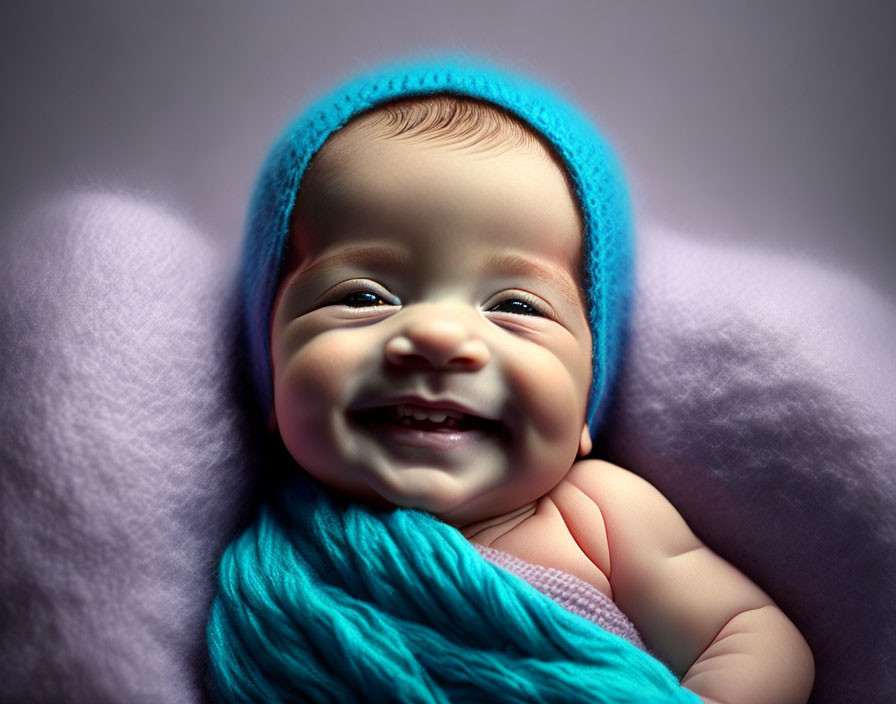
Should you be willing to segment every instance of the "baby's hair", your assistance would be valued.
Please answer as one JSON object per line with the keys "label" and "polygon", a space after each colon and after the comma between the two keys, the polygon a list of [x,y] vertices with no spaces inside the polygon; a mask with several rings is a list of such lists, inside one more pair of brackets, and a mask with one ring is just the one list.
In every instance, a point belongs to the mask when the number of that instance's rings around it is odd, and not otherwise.
{"label": "baby's hair", "polygon": [[[385,103],[359,115],[331,137],[337,140],[340,133],[353,128],[361,129],[372,138],[391,138],[435,142],[476,151],[502,152],[514,149],[529,150],[540,150],[547,153],[566,176],[566,169],[556,155],[554,147],[538,133],[508,111],[496,105],[465,96],[448,94],[409,97]],[[311,159],[305,176],[320,170],[320,153],[327,149],[326,145]]]}
{"label": "baby's hair", "polygon": [[360,119],[379,136],[398,138],[420,138],[425,141],[435,141],[469,147],[498,148],[524,148],[539,145],[553,153],[542,137],[504,109],[497,106],[467,97],[447,94],[407,98],[381,105]]}

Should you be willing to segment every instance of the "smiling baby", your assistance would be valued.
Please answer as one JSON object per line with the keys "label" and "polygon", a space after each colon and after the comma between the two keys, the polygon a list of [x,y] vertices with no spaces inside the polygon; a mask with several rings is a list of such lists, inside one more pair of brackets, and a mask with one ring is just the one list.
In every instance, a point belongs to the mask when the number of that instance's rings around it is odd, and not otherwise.
{"label": "smiling baby", "polygon": [[[540,88],[490,67],[446,61],[395,66],[360,80],[316,105],[276,148],[260,179],[247,242],[246,308],[255,379],[271,431],[284,450],[276,506],[253,535],[251,555],[260,576],[228,588],[228,579],[249,569],[237,546],[222,561],[222,587],[208,631],[216,689],[223,700],[396,701],[689,701],[762,704],[806,702],[814,679],[812,655],[796,628],[758,586],[700,542],[669,502],[636,474],[589,456],[616,372],[627,307],[630,244],[624,189],[608,148],[568,108]],[[600,629],[544,600],[544,618],[535,609],[542,595],[479,556],[497,555],[569,576],[628,617],[664,674],[642,674],[648,654],[600,631],[610,645],[587,645],[582,628]],[[622,662],[597,675],[586,653],[579,673],[575,650],[618,648]],[[480,621],[521,621],[526,635],[499,642]],[[640,681],[658,682],[671,671],[663,698]],[[395,527],[410,515],[421,523],[411,531]],[[490,663],[517,653],[503,671]],[[281,550],[297,561],[281,569]],[[272,531],[287,537],[277,543],[264,542]],[[633,685],[613,684],[621,670]],[[532,643],[539,638],[577,647]],[[467,621],[457,603],[471,603]],[[387,674],[400,660],[402,677]],[[272,588],[270,573],[286,579]]]}

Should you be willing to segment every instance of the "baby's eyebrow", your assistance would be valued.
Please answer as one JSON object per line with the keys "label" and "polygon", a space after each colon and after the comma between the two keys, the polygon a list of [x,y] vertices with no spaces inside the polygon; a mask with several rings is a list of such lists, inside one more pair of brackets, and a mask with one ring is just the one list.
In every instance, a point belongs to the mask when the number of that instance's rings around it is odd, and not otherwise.
{"label": "baby's eyebrow", "polygon": [[299,268],[296,276],[307,279],[321,272],[347,264],[362,262],[366,266],[380,266],[405,267],[410,264],[410,257],[406,251],[397,247],[386,245],[353,245],[340,248],[313,260],[308,266]]}
{"label": "baby's eyebrow", "polygon": [[533,276],[555,286],[572,303],[579,304],[582,298],[578,282],[570,276],[566,267],[533,257],[513,253],[497,252],[488,257],[487,265],[494,270],[514,275],[526,275]]}

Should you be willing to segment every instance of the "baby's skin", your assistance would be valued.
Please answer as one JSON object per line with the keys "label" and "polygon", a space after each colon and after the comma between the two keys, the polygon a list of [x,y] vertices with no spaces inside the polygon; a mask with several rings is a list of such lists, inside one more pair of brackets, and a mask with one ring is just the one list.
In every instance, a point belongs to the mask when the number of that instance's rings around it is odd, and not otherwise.
{"label": "baby's skin", "polygon": [[458,528],[472,542],[501,549],[526,561],[571,572],[612,598],[637,627],[648,646],[704,701],[728,704],[798,703],[807,701],[814,677],[812,652],[793,624],[757,585],[702,543],[659,491],[633,473],[606,462],[584,458],[592,448],[585,416],[591,377],[592,342],[581,284],[582,222],[563,170],[540,141],[483,144],[431,136],[385,135],[367,115],[335,134],[322,148],[302,184],[293,219],[289,254],[270,319],[274,406],[270,423],[300,467],[329,485],[367,502],[421,509]]}

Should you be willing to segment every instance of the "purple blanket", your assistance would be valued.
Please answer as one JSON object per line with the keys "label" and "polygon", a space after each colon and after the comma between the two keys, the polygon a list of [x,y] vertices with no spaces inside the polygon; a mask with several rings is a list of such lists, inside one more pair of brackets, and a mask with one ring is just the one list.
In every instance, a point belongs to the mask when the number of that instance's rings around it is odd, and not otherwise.
{"label": "purple blanket", "polygon": [[[85,193],[56,198],[18,222],[0,239],[0,389],[0,700],[7,702],[140,702],[190,704],[204,701],[204,626],[219,553],[253,508],[257,426],[247,417],[235,324],[234,262],[224,261],[204,235],[164,208],[126,195]],[[839,273],[785,258],[716,248],[651,228],[643,233],[634,329],[613,417],[599,446],[603,455],[645,476],[670,498],[703,539],[765,588],[803,630],[816,656],[818,673],[812,704],[896,702],[896,425],[895,314],[891,305]]]}
{"label": "purple blanket", "polygon": [[234,276],[207,239],[163,208],[118,194],[86,194],[64,197],[31,215],[3,238],[0,325],[3,364],[0,373],[0,702],[144,702],[148,704],[201,702],[204,697],[204,630],[218,556],[253,503],[248,473],[252,453],[246,419],[236,401],[233,310]]}
{"label": "purple blanket", "polygon": [[485,559],[521,578],[569,611],[585,618],[600,626],[606,630],[627,640],[643,650],[647,650],[636,628],[610,597],[578,577],[556,569],[530,563],[497,549],[476,544],[474,546]]}

